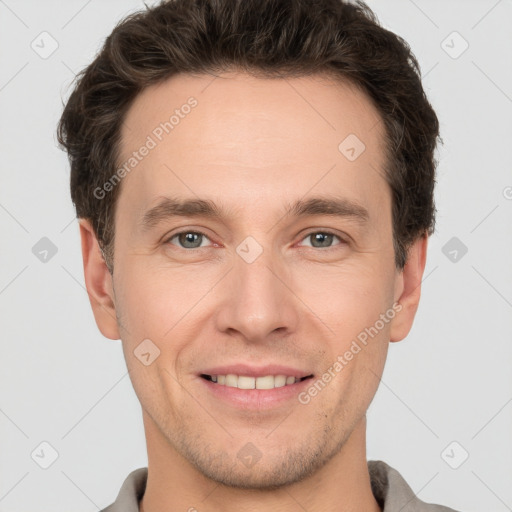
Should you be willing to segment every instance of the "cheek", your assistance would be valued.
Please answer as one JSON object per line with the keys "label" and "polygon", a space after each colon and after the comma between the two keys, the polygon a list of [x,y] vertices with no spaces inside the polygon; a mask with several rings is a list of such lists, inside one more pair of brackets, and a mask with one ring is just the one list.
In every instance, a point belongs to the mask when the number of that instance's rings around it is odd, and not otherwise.
{"label": "cheek", "polygon": [[331,330],[331,334],[338,340],[346,340],[356,336],[363,330],[370,327],[379,319],[379,315],[387,310],[391,305],[389,301],[393,291],[393,283],[386,277],[384,272],[379,272],[378,264],[371,267],[359,267],[354,264],[337,268],[317,267],[311,267],[305,276],[296,281],[299,289],[297,295],[304,298],[304,302],[310,307],[311,311],[321,319]]}
{"label": "cheek", "polygon": [[185,307],[194,294],[184,293],[182,286],[169,271],[165,274],[153,271],[147,271],[135,265],[128,269],[123,269],[119,274],[123,276],[119,286],[119,306],[123,316],[122,320],[128,331],[127,335],[134,343],[138,339],[150,338],[157,342],[163,339],[177,321],[183,316]]}
{"label": "cheek", "polygon": [[366,411],[377,391],[384,366],[389,345],[384,330],[373,337],[368,336],[364,343],[358,340],[357,336],[361,330],[354,322],[340,322],[337,337],[330,345],[330,356],[327,360],[324,374],[318,376],[318,380],[330,379],[326,385],[317,384],[319,398],[313,398],[312,403],[318,399],[317,406],[325,417],[331,417],[333,424],[346,425],[348,421],[359,419]]}
{"label": "cheek", "polygon": [[381,315],[391,310],[392,282],[376,267],[370,270],[353,267],[340,269],[336,272],[309,273],[309,294],[304,291],[304,301],[330,330],[327,335],[325,360],[326,370],[331,366],[332,379],[326,387],[327,392],[322,399],[326,407],[341,408],[348,414],[347,409],[357,408],[361,410],[367,405],[376,392],[387,354],[391,316],[386,317],[387,322],[381,320]]}
{"label": "cheek", "polygon": [[128,368],[135,381],[136,393],[152,396],[156,393],[162,395],[162,387],[172,387],[176,378],[182,378],[179,372],[183,349],[188,345],[192,336],[191,322],[199,307],[193,308],[205,293],[202,289],[184,289],[185,282],[178,278],[178,274],[167,269],[165,273],[156,271],[144,271],[144,267],[134,266],[130,269],[125,268],[120,274],[124,278],[116,285],[116,307],[121,316],[120,320],[125,328],[122,335],[123,349]]}

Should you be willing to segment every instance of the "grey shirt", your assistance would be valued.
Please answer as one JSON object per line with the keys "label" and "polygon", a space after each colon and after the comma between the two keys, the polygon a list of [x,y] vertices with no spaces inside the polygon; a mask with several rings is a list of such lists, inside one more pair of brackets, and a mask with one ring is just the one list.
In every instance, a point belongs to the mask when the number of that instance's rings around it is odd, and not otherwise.
{"label": "grey shirt", "polygon": [[[399,472],[382,461],[368,461],[368,466],[372,491],[383,512],[458,512],[453,509],[441,505],[429,504],[419,500]],[[139,512],[138,504],[144,493],[147,479],[147,468],[140,468],[131,472],[125,480],[114,503],[100,512]]]}

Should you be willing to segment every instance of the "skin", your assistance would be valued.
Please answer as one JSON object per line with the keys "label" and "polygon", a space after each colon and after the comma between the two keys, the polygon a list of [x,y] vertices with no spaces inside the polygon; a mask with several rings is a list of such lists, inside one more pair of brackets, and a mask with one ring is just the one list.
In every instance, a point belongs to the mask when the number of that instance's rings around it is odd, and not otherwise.
{"label": "skin", "polygon": [[[121,339],[131,380],[142,407],[147,444],[149,476],[142,504],[144,512],[164,510],[233,511],[380,511],[372,493],[366,459],[366,412],[378,387],[390,342],[400,341],[408,334],[418,307],[428,239],[421,236],[411,247],[404,270],[395,269],[392,239],[391,192],[384,178],[383,124],[376,109],[364,94],[345,83],[318,76],[292,79],[264,79],[233,72],[218,77],[179,75],[141,92],[127,113],[122,131],[121,159],[123,163],[170,114],[194,95],[199,104],[123,179],[115,217],[114,275],[110,275],[100,253],[96,237],[87,219],[80,221],[85,280],[98,328],[108,339]],[[197,373],[209,366],[242,362],[259,366],[269,363],[293,366],[321,376],[361,333],[398,302],[402,309],[306,406],[294,399],[272,410],[242,410],[212,396]],[[227,210],[228,218],[170,218],[144,233],[139,227],[142,214],[163,196],[210,199]],[[337,194],[367,208],[369,220],[362,224],[352,218],[318,215],[299,218],[284,215],[284,205],[297,199]],[[351,132],[364,142],[366,149],[355,161],[349,161],[337,147]],[[250,235],[264,248],[262,254],[250,265],[236,253],[236,247]],[[133,353],[143,339],[151,339],[161,352],[147,367]],[[241,463],[236,453],[250,441],[262,456],[250,469]],[[185,246],[174,234],[184,231],[205,233],[195,246]],[[323,247],[310,235],[324,230],[338,234]]]}

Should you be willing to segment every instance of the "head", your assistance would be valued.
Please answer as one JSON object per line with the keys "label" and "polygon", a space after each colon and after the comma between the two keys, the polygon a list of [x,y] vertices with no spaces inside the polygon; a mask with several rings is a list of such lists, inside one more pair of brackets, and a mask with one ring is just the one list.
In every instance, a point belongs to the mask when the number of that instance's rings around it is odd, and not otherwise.
{"label": "head", "polygon": [[[319,468],[340,452],[363,417],[377,389],[389,342],[404,339],[411,327],[418,305],[428,237],[434,230],[435,149],[440,125],[421,85],[419,66],[405,41],[381,27],[364,3],[350,4],[335,0],[273,2],[269,0],[175,0],[129,16],[116,27],[93,62],[78,77],[59,124],[58,139],[69,154],[71,166],[71,194],[80,222],[86,284],[98,327],[107,338],[121,339],[132,382],[145,414],[146,433],[165,442],[202,474],[231,486],[264,487],[297,481]],[[210,393],[203,375],[213,368],[232,364],[288,366],[312,376],[295,399],[266,410],[235,407]],[[236,455],[250,441],[262,456],[250,469]],[[151,354],[143,363],[140,351]]]}

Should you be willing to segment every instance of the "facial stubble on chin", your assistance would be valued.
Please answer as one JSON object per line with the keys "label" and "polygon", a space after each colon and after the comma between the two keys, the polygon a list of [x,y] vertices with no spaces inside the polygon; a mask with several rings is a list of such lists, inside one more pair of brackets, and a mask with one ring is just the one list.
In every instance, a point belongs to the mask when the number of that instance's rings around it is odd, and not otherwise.
{"label": "facial stubble on chin", "polygon": [[[182,424],[180,428],[164,434],[171,446],[203,476],[227,488],[234,488],[248,490],[273,491],[303,481],[317,472],[342,450],[353,429],[345,430],[333,429],[331,425],[326,424],[321,427],[319,432],[315,432],[310,435],[305,435],[300,445],[286,448],[281,455],[274,453],[265,455],[265,450],[261,450],[261,458],[250,468],[246,467],[237,456],[236,448],[231,454],[224,450],[213,454],[201,433],[192,433]],[[244,441],[238,442],[241,447],[250,442],[257,445],[257,440],[248,438]],[[226,442],[232,444],[229,434],[223,433],[226,437]],[[327,417],[322,413],[318,414],[322,417]]]}

